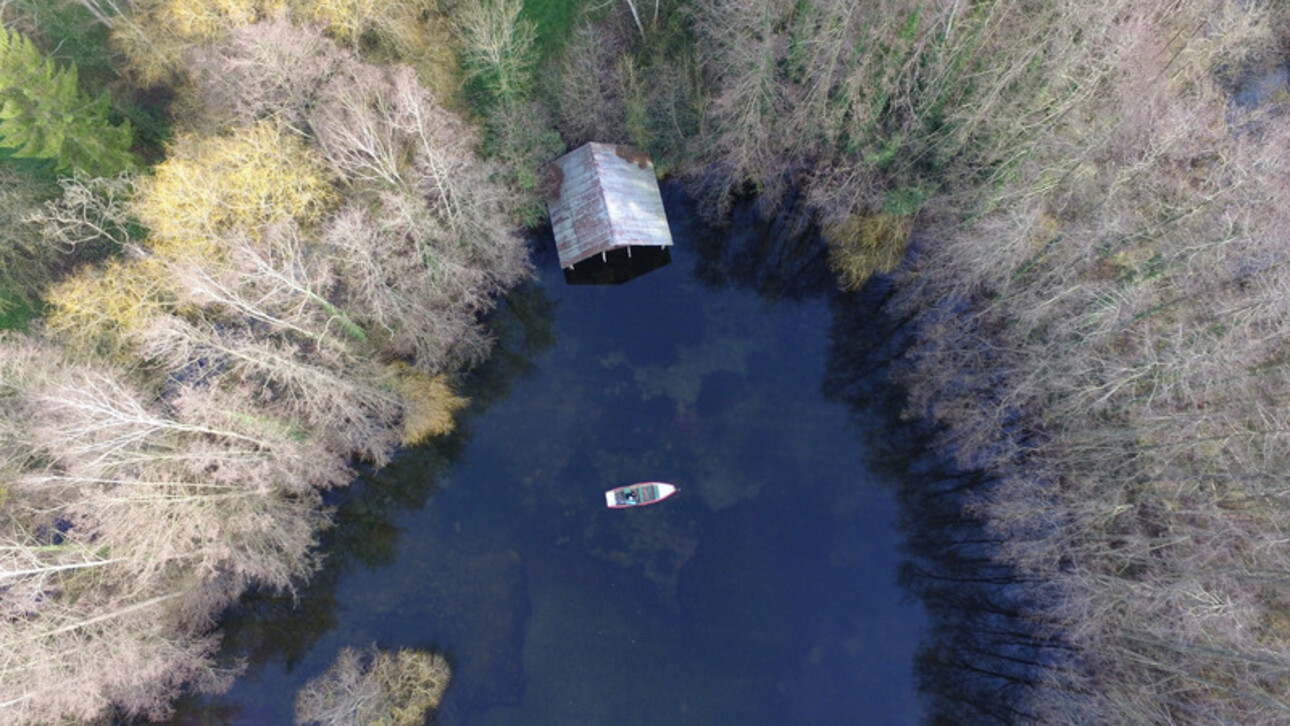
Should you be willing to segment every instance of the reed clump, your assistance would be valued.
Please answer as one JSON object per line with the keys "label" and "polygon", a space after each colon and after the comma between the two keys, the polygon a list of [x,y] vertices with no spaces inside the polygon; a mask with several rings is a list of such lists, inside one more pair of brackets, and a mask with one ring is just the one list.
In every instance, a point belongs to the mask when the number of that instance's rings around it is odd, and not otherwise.
{"label": "reed clump", "polygon": [[913,218],[881,212],[853,215],[838,222],[824,225],[822,234],[829,246],[829,261],[841,287],[847,290],[859,290],[872,275],[891,273],[904,256],[913,228]]}

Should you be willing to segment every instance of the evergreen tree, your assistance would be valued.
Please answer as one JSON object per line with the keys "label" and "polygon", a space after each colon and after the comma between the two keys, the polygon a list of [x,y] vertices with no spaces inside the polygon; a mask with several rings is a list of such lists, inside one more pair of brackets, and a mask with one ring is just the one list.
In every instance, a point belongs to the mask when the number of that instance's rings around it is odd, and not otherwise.
{"label": "evergreen tree", "polygon": [[59,68],[50,58],[45,58],[30,40],[18,32],[0,27],[0,149],[6,149],[13,158],[52,159],[56,169],[62,171],[74,168],[99,176],[112,175],[131,166],[134,158],[130,152],[133,132],[127,120],[116,126],[109,119],[109,100],[106,93],[93,98],[79,89],[75,65]]}

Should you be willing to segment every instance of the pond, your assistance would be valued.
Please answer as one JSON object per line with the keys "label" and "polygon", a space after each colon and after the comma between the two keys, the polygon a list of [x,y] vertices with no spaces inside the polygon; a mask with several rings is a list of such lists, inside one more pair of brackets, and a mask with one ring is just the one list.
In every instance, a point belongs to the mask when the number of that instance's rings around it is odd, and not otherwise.
{"label": "pond", "polygon": [[[182,703],[175,723],[289,723],[295,689],[325,670],[343,646],[430,647],[449,656],[455,675],[436,722],[443,726],[522,724],[903,724],[921,720],[912,662],[928,626],[922,607],[895,582],[902,556],[895,481],[867,465],[875,439],[857,432],[854,411],[823,393],[832,317],[827,293],[815,293],[823,264],[817,241],[795,249],[774,238],[788,232],[741,216],[733,230],[716,233],[693,221],[684,198],[670,189],[665,194],[675,242],[670,263],[620,286],[566,285],[547,237],[536,239],[539,279],[510,298],[497,317],[499,349],[469,384],[474,405],[452,438],[405,452],[389,468],[366,475],[338,499],[338,526],[326,538],[327,565],[296,597],[253,596],[229,620],[225,656],[250,662],[229,694]],[[652,507],[610,511],[603,490],[639,480],[666,480],[682,487],[677,495]]]}

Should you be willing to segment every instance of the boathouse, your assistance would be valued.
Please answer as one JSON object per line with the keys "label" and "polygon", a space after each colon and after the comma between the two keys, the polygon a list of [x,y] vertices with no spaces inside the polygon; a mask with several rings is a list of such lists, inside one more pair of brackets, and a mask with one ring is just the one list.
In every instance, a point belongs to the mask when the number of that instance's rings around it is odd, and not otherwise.
{"label": "boathouse", "polygon": [[609,253],[624,250],[629,258],[633,247],[666,248],[673,245],[653,165],[648,155],[626,146],[596,143],[588,143],[555,160],[547,169],[546,189],[548,209],[561,267],[568,271],[578,263],[593,257],[605,261]]}

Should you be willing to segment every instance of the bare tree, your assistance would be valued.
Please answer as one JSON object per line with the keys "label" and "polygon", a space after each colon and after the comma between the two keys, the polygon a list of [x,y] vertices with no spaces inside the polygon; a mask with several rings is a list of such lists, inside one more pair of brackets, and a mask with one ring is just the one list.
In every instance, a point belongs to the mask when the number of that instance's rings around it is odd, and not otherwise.
{"label": "bare tree", "polygon": [[715,160],[722,165],[731,191],[748,179],[772,191],[779,182],[775,161],[793,153],[793,148],[775,136],[774,120],[790,115],[791,102],[777,74],[786,46],[782,31],[794,4],[783,0],[711,0],[696,5],[692,11],[695,31],[703,37],[708,66],[718,89],[711,103],[712,128],[720,130],[720,151]]}
{"label": "bare tree", "polygon": [[28,219],[40,228],[44,242],[57,250],[66,252],[91,246],[112,246],[122,248],[137,241],[131,231],[132,218],[128,210],[128,202],[135,190],[133,177],[127,174],[112,178],[97,177],[93,178],[78,173],[59,181],[62,191],[61,197],[45,202],[42,209],[32,212]]}
{"label": "bare tree", "polygon": [[[645,28],[642,22],[640,13],[637,7],[636,0],[625,0],[637,28],[642,38],[644,38],[646,34]],[[658,19],[659,12],[660,0],[654,0],[652,16],[650,20],[651,25],[656,24]]]}
{"label": "bare tree", "polygon": [[533,52],[537,31],[530,21],[519,17],[524,3],[520,0],[466,0],[455,9],[458,32],[463,40],[464,64],[467,76],[482,85],[495,101],[509,101],[522,95],[526,88],[535,58]]}
{"label": "bare tree", "polygon": [[619,75],[620,61],[630,46],[629,31],[608,22],[596,23],[588,22],[576,28],[562,55],[558,79],[550,82],[558,96],[558,118],[562,134],[574,147],[592,141],[629,143],[625,127],[622,81]]}
{"label": "bare tree", "polygon": [[[0,709],[8,720],[23,722],[94,718],[112,704],[133,715],[164,716],[180,682],[214,690],[226,686],[228,678],[212,669],[209,659],[215,641],[207,635],[212,613],[225,606],[233,595],[227,588],[196,585],[161,562],[182,562],[184,572],[196,553],[181,550],[193,537],[161,539],[157,535],[177,523],[172,503],[142,497],[126,509],[133,521],[107,520],[113,527],[101,527],[95,515],[96,501],[104,497],[125,500],[152,490],[153,482],[131,478],[139,468],[113,465],[112,459],[150,450],[142,429],[166,430],[132,404],[92,404],[107,389],[135,398],[127,383],[70,362],[55,349],[25,338],[9,337],[0,348],[0,377],[9,424],[0,433],[6,475],[4,508],[0,510],[0,650]],[[198,527],[219,520],[225,511],[212,511],[187,523]],[[68,450],[61,450],[62,441],[42,438],[52,432],[72,434]],[[68,426],[68,416],[86,416],[79,431]],[[78,382],[86,383],[84,395],[71,392]],[[134,417],[135,425],[122,425],[122,417]],[[75,414],[59,405],[65,399]],[[226,547],[219,557],[231,558]]]}
{"label": "bare tree", "polygon": [[[1270,46],[1268,9],[1196,1],[1162,12],[1141,8],[1086,19],[1082,32],[1063,41],[1058,69],[1081,69],[1089,83],[1005,127],[1007,137],[1027,141],[1030,157],[1009,166],[1016,179],[993,185],[967,226],[956,213],[925,221],[919,259],[901,273],[903,307],[921,326],[906,369],[912,407],[942,424],[942,440],[964,466],[982,469],[998,481],[973,507],[998,541],[998,556],[1025,577],[1030,622],[1069,641],[1078,655],[1034,684],[1026,710],[1041,723],[1282,722],[1290,709],[1284,675],[1290,668],[1290,644],[1279,630],[1285,562],[1277,545],[1283,535],[1289,378],[1284,369],[1287,269],[1283,232],[1289,200],[1284,118],[1261,113],[1236,118],[1219,74],[1227,59]],[[998,97],[988,119],[965,110],[964,122],[983,129],[1007,104],[1008,86],[994,84]],[[1096,46],[1110,51],[1079,63]],[[1005,21],[989,37],[1011,33]]]}
{"label": "bare tree", "polygon": [[478,315],[492,306],[492,296],[528,272],[520,242],[506,226],[507,210],[504,191],[490,179],[490,168],[479,161],[474,152],[475,136],[460,120],[437,106],[407,69],[356,68],[354,76],[337,76],[322,94],[324,99],[310,119],[326,157],[344,177],[366,189],[366,202],[351,203],[331,220],[323,238],[336,252],[337,271],[347,282],[345,308],[364,321],[385,330],[394,353],[414,356],[417,365],[429,370],[463,361],[474,361],[484,346],[477,325]]}
{"label": "bare tree", "polygon": [[384,464],[398,440],[396,425],[404,405],[394,390],[393,375],[377,362],[352,353],[339,352],[321,359],[305,343],[280,336],[254,335],[251,329],[227,324],[193,323],[177,318],[163,318],[144,333],[141,352],[177,375],[226,377],[245,382],[257,408],[287,422],[331,451],[358,454],[375,462]]}
{"label": "bare tree", "polygon": [[[411,139],[400,133],[393,118],[404,111],[392,86],[394,70],[365,65],[351,66],[344,76],[332,79],[325,90],[326,99],[311,116],[310,123],[315,130],[320,146],[335,169],[346,179],[396,188],[407,184],[406,173]],[[406,68],[401,75],[408,75]]]}
{"label": "bare tree", "polygon": [[45,196],[37,184],[12,170],[0,170],[0,262],[0,282],[6,294],[15,298],[35,298],[52,276],[54,266],[63,250],[41,238],[39,225],[32,222],[31,217],[39,211],[42,200]]}
{"label": "bare tree", "polygon": [[165,615],[164,606],[182,596],[176,592],[124,602],[104,602],[92,591],[73,607],[60,600],[43,609],[39,618],[7,619],[0,626],[0,713],[14,722],[53,722],[67,720],[93,720],[113,705],[134,716],[163,718],[170,713],[170,703],[180,682],[187,682],[204,691],[220,690],[229,684],[229,676],[212,668],[209,659],[215,647],[214,639],[193,628],[175,627]]}
{"label": "bare tree", "polygon": [[[355,66],[348,75],[335,76],[322,92],[322,99],[309,119],[321,149],[334,167],[348,181],[375,184],[377,188],[418,192],[434,215],[457,230],[482,223],[480,217],[502,211],[503,192],[488,180],[489,167],[481,164],[474,151],[478,140],[473,130],[455,115],[441,108],[417,82],[409,67],[385,67]],[[468,214],[467,204],[479,211]]]}
{"label": "bare tree", "polygon": [[322,86],[332,75],[359,62],[355,55],[313,29],[299,27],[284,17],[279,17],[234,29],[225,41],[193,47],[185,67],[193,82],[190,87],[192,111],[189,115],[200,123],[216,128],[251,124],[266,119],[273,119],[303,133],[308,130],[306,116]]}
{"label": "bare tree", "polygon": [[390,351],[416,361],[425,370],[441,370],[458,362],[478,360],[487,350],[487,339],[477,317],[492,304],[489,297],[503,282],[491,280],[487,272],[471,264],[460,254],[462,248],[435,240],[435,223],[416,199],[400,195],[388,195],[381,210],[389,214],[382,221],[358,205],[346,208],[333,221],[324,238],[335,248],[337,265],[349,284],[347,291],[353,312],[371,329],[380,330]]}

